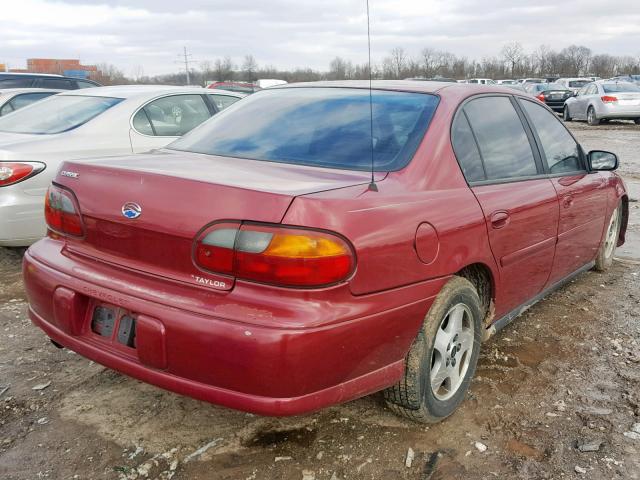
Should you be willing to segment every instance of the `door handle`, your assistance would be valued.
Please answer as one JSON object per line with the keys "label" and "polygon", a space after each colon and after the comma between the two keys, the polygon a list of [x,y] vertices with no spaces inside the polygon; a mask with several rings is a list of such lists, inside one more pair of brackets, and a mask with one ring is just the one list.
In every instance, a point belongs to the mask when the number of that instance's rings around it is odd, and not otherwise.
{"label": "door handle", "polygon": [[570,208],[573,204],[574,203],[573,196],[571,195],[567,195],[563,197],[563,206],[566,208]]}
{"label": "door handle", "polygon": [[491,224],[493,229],[499,229],[504,227],[508,224],[510,217],[508,211],[498,211],[491,214],[490,219]]}

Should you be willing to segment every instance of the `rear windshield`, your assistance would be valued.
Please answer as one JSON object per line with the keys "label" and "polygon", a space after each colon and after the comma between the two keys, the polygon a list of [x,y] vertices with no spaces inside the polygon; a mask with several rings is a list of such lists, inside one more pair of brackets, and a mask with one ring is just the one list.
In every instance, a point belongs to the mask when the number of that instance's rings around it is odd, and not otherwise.
{"label": "rear windshield", "polygon": [[258,160],[353,170],[371,170],[372,150],[375,171],[399,170],[409,162],[422,138],[438,104],[438,97],[429,94],[373,90],[371,107],[369,90],[362,89],[310,87],[277,89],[261,91],[235,104],[198,128],[170,145],[171,149]]}
{"label": "rear windshield", "polygon": [[535,84],[532,88],[536,91],[558,90],[563,90],[567,89],[564,86],[557,83],[542,83],[540,84]]}
{"label": "rear windshield", "polygon": [[14,133],[37,134],[56,134],[76,128],[94,118],[123,100],[116,98],[92,96],[56,95],[43,100],[8,115],[0,118],[0,131]]}
{"label": "rear windshield", "polygon": [[568,86],[572,88],[580,88],[586,85],[591,82],[587,80],[579,80],[577,81],[570,81],[568,82]]}
{"label": "rear windshield", "polygon": [[632,83],[624,82],[618,83],[606,83],[602,85],[605,93],[612,93],[633,92],[640,92],[640,86],[636,85]]}

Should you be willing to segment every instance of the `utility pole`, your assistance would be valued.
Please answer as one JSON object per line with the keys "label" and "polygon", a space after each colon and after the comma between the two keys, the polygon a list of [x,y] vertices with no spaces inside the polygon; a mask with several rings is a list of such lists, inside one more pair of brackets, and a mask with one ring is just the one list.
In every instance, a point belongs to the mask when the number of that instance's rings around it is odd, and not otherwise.
{"label": "utility pole", "polygon": [[186,75],[186,81],[187,85],[190,85],[190,80],[189,63],[189,59],[192,55],[191,54],[187,54],[186,46],[184,46],[183,49],[183,54],[178,56],[184,58],[184,63]]}

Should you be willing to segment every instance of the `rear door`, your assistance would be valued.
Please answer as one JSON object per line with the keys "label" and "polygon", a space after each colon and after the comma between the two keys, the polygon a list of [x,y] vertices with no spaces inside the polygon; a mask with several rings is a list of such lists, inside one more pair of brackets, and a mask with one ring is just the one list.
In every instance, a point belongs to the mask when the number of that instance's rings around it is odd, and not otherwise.
{"label": "rear door", "polygon": [[560,206],[560,216],[556,252],[549,284],[553,284],[577,270],[595,258],[600,242],[604,226],[607,202],[606,178],[602,172],[587,173],[583,152],[577,142],[556,116],[540,105],[526,99],[519,99],[539,145],[544,167],[558,195]]}
{"label": "rear door", "polygon": [[484,213],[491,249],[500,271],[500,277],[496,291],[496,314],[498,318],[524,303],[540,292],[547,282],[552,266],[558,226],[559,208],[555,190],[549,179],[545,177],[541,160],[536,150],[534,140],[514,99],[506,95],[476,97],[465,103],[454,119],[453,138],[454,148],[466,178]]}
{"label": "rear door", "polygon": [[215,110],[201,94],[175,94],[152,100],[138,110],[132,118],[132,127],[130,131],[131,146],[134,153],[144,152],[165,146],[194,128],[212,116]]}
{"label": "rear door", "polygon": [[587,119],[587,111],[591,101],[597,96],[598,92],[597,85],[593,84],[588,85],[584,94],[578,97],[579,102],[578,113],[580,119]]}

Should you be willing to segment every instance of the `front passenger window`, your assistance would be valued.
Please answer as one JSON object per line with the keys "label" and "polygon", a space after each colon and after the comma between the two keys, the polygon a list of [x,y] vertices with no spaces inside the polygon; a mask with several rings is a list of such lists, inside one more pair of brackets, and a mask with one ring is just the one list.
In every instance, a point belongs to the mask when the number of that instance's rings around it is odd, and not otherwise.
{"label": "front passenger window", "polygon": [[543,107],[530,101],[522,100],[521,102],[533,125],[540,139],[549,169],[551,173],[575,172],[582,170],[578,145],[556,116]]}

